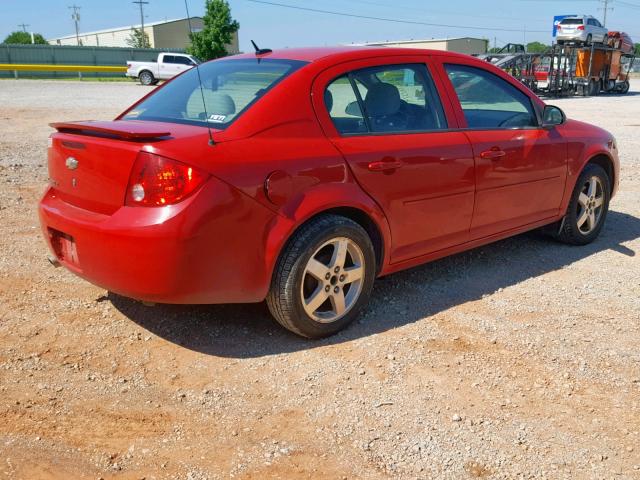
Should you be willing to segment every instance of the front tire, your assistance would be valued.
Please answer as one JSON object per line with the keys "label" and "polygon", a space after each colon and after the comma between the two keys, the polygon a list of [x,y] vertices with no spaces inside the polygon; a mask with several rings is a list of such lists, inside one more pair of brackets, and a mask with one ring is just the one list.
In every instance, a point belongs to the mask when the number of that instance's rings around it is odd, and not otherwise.
{"label": "front tire", "polygon": [[267,300],[268,307],[275,319],[288,330],[306,338],[322,338],[333,334],[343,329],[353,321],[368,302],[376,274],[376,264],[374,248],[366,231],[356,222],[338,215],[326,214],[313,219],[294,234],[281,254],[276,266]]}
{"label": "front tire", "polygon": [[558,240],[573,245],[586,245],[596,239],[602,229],[608,211],[610,196],[610,180],[606,172],[601,166],[594,164],[588,164],[579,177],[573,192],[562,227],[557,236]]}

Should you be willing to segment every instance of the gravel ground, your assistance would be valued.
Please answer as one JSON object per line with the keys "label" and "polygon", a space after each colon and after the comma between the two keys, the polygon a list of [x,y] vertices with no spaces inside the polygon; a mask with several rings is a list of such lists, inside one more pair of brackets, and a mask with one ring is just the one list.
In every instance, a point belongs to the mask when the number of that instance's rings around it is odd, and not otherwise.
{"label": "gravel ground", "polygon": [[162,306],[151,308],[101,290],[46,262],[47,251],[39,231],[35,205],[46,183],[45,146],[51,120],[109,119],[148,90],[138,85],[8,80],[0,82],[0,479],[88,478],[155,479],[281,478],[350,479],[475,478],[640,479],[640,259],[640,94],[555,100],[571,117],[601,124],[616,135],[622,155],[621,188],[600,238],[588,247],[568,247],[529,233],[378,280],[370,308],[357,324],[333,338],[316,342],[301,340],[275,325],[263,304],[188,307]]}

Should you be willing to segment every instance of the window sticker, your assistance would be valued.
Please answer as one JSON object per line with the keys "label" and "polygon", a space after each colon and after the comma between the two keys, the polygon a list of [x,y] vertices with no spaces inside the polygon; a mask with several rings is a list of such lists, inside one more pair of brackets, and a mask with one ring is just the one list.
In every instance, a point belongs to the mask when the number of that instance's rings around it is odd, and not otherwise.
{"label": "window sticker", "polygon": [[226,115],[212,114],[211,116],[210,114],[209,121],[211,122],[220,123],[224,123],[225,119],[226,119]]}

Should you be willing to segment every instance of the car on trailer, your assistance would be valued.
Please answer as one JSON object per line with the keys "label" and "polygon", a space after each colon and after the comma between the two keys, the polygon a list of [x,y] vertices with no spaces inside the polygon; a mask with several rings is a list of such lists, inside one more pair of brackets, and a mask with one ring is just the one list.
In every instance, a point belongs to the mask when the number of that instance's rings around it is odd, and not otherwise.
{"label": "car on trailer", "polygon": [[328,336],[345,328],[367,307],[375,278],[540,227],[568,245],[585,245],[596,239],[604,225],[610,200],[619,184],[618,148],[613,135],[598,127],[566,118],[561,109],[544,103],[518,80],[485,61],[452,52],[400,48],[338,47],[326,48],[267,50],[211,61],[186,72],[158,88],[111,121],[58,122],[49,140],[48,159],[50,182],[38,206],[42,230],[53,256],[50,261],[107,290],[142,301],[180,304],[258,302],[265,301],[276,320],[296,334],[313,338]]}
{"label": "car on trailer", "polygon": [[590,45],[595,42],[603,44],[607,43],[608,35],[608,30],[593,16],[584,15],[582,16],[571,16],[563,18],[556,26],[556,42],[561,45],[567,43],[580,43]]}

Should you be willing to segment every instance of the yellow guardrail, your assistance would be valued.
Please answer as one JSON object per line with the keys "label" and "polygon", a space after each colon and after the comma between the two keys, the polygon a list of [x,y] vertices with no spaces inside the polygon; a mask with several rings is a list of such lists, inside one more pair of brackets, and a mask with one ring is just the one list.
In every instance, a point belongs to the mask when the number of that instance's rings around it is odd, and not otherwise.
{"label": "yellow guardrail", "polygon": [[67,65],[61,64],[57,65],[45,64],[0,64],[0,70],[21,71],[44,71],[91,72],[100,72],[123,73],[127,71],[127,66],[106,66],[84,65]]}

